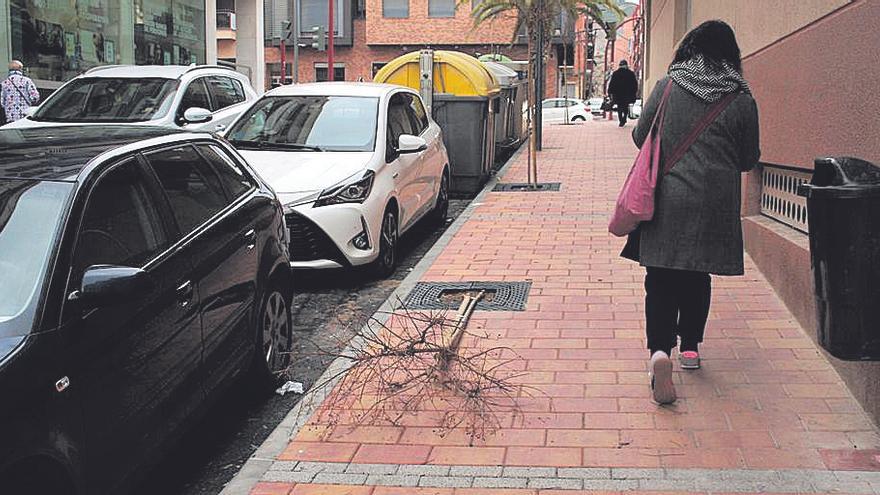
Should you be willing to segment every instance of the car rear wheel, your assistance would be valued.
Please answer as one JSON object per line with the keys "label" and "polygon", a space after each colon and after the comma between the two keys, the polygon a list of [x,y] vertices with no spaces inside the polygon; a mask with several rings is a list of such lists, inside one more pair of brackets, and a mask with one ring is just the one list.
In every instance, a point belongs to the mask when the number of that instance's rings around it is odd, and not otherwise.
{"label": "car rear wheel", "polygon": [[578,116],[574,116],[572,119],[573,122],[582,122],[586,120],[583,116],[577,115]]}
{"label": "car rear wheel", "polygon": [[267,389],[274,388],[280,381],[290,364],[293,345],[293,331],[290,310],[290,302],[278,284],[271,286],[263,300],[257,319],[258,344],[254,364],[254,378],[258,385]]}
{"label": "car rear wheel", "polygon": [[448,172],[444,170],[442,176],[436,204],[430,214],[430,221],[436,225],[441,226],[445,224],[447,218],[449,205],[449,181]]}
{"label": "car rear wheel", "polygon": [[380,233],[379,250],[379,255],[373,265],[373,271],[376,276],[380,278],[386,278],[392,275],[397,265],[398,235],[398,225],[396,213],[390,208],[385,211]]}

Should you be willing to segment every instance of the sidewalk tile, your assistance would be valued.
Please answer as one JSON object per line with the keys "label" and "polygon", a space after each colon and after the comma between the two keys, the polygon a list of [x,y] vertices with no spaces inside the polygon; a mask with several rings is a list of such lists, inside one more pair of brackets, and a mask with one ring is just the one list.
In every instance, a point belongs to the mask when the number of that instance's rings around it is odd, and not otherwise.
{"label": "sidewalk tile", "polygon": [[338,485],[322,484],[297,484],[289,495],[371,495],[374,487],[360,486]]}
{"label": "sidewalk tile", "polygon": [[286,449],[278,457],[279,460],[315,461],[326,462],[349,462],[358,448],[360,444],[348,443],[337,443],[303,442],[295,441],[290,443]]}
{"label": "sidewalk tile", "polygon": [[509,447],[504,461],[504,465],[509,466],[524,466],[573,467],[581,465],[581,449],[577,448],[561,447]]}
{"label": "sidewalk tile", "polygon": [[288,495],[294,487],[294,485],[290,483],[264,482],[258,482],[251,491],[249,495]]}
{"label": "sidewalk tile", "polygon": [[468,447],[441,446],[433,448],[428,460],[428,464],[453,465],[458,465],[464,462],[469,465],[501,465],[504,460],[505,448],[501,447]]}
{"label": "sidewalk tile", "polygon": [[358,463],[376,463],[399,464],[421,464],[427,462],[432,447],[428,445],[381,445],[361,444],[351,462]]}

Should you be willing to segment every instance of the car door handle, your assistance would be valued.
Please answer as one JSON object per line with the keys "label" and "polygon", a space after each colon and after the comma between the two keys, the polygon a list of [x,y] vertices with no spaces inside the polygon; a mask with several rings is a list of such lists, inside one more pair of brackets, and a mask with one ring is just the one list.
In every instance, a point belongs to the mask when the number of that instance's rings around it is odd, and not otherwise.
{"label": "car door handle", "polygon": [[192,281],[188,280],[183,283],[176,289],[176,293],[179,306],[183,307],[187,307],[190,303],[192,299],[193,293],[193,286]]}
{"label": "car door handle", "polygon": [[251,229],[245,233],[244,237],[247,243],[247,250],[251,250],[255,247],[256,243],[256,233],[254,229]]}

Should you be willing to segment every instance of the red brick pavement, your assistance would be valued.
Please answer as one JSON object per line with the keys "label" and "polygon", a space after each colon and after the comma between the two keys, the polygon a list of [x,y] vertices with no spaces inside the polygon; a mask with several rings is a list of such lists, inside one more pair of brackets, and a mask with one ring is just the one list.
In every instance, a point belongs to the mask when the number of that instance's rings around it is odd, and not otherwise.
{"label": "red brick pavement", "polygon": [[[839,469],[852,459],[848,451],[880,448],[878,433],[827,362],[747,257],[745,277],[713,277],[713,301],[702,353],[705,367],[695,372],[674,371],[679,400],[673,407],[660,407],[651,402],[646,376],[648,355],[644,347],[643,269],[617,256],[624,241],[607,234],[607,216],[636,151],[630,140],[630,131],[602,121],[575,126],[549,126],[545,131],[545,149],[540,155],[539,180],[563,183],[560,193],[489,193],[423,277],[424,281],[533,281],[526,312],[476,312],[469,327],[485,329],[497,345],[512,346],[524,359],[522,382],[542,393],[521,399],[522,417],[503,422],[503,428],[471,448],[465,435],[433,433],[439,416],[429,410],[404,420],[403,426],[361,425],[320,438],[305,427],[278,459],[283,460],[423,464],[750,469]],[[252,493],[370,493],[370,488],[340,487],[315,491],[317,485],[263,483]],[[506,182],[526,181],[525,154],[521,154],[502,180]],[[406,489],[406,493],[476,493],[468,490]],[[480,493],[534,493],[527,490],[495,491],[480,489]],[[374,495],[403,492],[376,487]]]}

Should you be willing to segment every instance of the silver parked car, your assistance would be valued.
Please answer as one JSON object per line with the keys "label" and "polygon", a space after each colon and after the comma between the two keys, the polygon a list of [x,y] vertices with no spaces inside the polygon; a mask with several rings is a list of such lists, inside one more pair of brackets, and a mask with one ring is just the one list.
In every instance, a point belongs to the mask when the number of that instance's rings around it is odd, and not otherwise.
{"label": "silver parked car", "polygon": [[6,125],[4,128],[42,127],[77,124],[108,124],[148,126],[205,131],[222,131],[258,97],[247,77],[229,68],[218,66],[148,66],[116,65],[96,67],[69,81],[51,95],[38,107],[32,108],[27,117]]}

